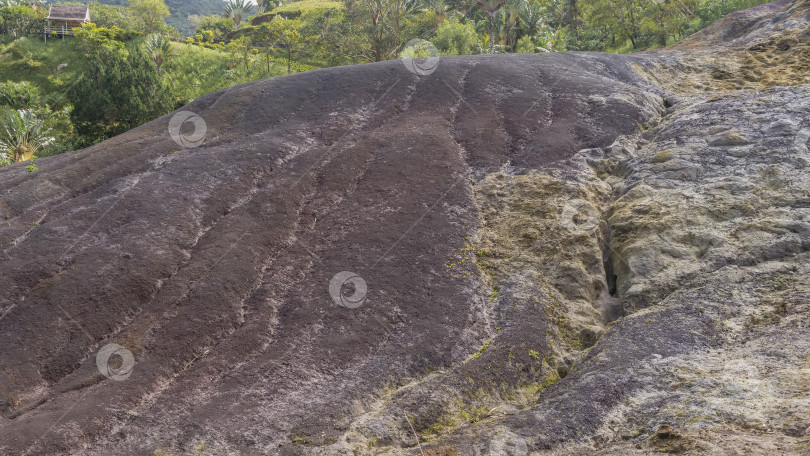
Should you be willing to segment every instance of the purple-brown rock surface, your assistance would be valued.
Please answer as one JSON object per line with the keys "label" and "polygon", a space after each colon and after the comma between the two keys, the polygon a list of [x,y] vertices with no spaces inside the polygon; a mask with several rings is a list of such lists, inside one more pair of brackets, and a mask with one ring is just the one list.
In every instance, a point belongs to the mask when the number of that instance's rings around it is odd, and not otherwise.
{"label": "purple-brown rock surface", "polygon": [[34,174],[17,164],[0,170],[0,455],[447,455],[810,454],[810,2],[781,0],[727,17],[669,49],[629,55],[586,53],[491,55],[441,58],[432,74],[419,75],[400,61],[328,69],[243,84],[203,97],[177,112],[84,150],[42,159]]}

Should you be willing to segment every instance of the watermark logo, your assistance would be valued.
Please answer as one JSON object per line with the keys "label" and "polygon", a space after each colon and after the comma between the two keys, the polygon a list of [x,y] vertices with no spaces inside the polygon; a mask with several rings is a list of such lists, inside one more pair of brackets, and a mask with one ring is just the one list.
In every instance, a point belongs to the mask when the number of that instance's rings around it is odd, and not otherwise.
{"label": "watermark logo", "polygon": [[489,454],[492,456],[528,456],[528,446],[525,440],[517,434],[503,427],[498,434],[490,441],[489,450]]}
{"label": "watermark logo", "polygon": [[[168,130],[171,137],[178,145],[187,148],[194,148],[199,146],[204,142],[207,132],[207,126],[205,121],[198,114],[188,111],[179,111],[170,120]],[[195,127],[191,134],[185,134],[182,130],[183,125],[189,122]]]}
{"label": "watermark logo", "polygon": [[99,371],[107,378],[117,381],[122,381],[127,379],[132,373],[135,363],[134,356],[131,351],[120,345],[114,343],[110,343],[102,347],[98,352],[96,358],[96,364]]}
{"label": "watermark logo", "polygon": [[335,303],[339,306],[351,309],[360,307],[366,301],[367,285],[364,279],[355,273],[346,271],[341,271],[332,278],[329,285],[329,293]]}
{"label": "watermark logo", "polygon": [[437,48],[431,42],[421,39],[413,39],[406,44],[400,54],[400,58],[407,69],[413,73],[422,76],[430,75],[437,69],[440,59],[440,54]]}
{"label": "watermark logo", "polygon": [[574,200],[572,201],[567,201],[563,207],[560,220],[563,226],[571,231],[579,231],[583,230],[589,233],[596,231],[599,227],[601,216],[599,210],[586,200]]}

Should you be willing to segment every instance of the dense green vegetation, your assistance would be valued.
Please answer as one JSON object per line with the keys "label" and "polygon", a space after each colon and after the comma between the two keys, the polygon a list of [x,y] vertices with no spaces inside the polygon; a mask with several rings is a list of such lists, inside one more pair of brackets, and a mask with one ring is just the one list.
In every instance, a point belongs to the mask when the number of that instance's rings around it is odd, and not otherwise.
{"label": "dense green vegetation", "polygon": [[[194,32],[197,18],[212,15],[219,15],[224,11],[225,3],[223,0],[165,0],[165,3],[171,15],[166,18],[166,23],[178,31],[182,37],[190,35]],[[102,4],[119,6],[123,7],[128,6],[128,0],[97,0]]]}
{"label": "dense green vegetation", "polygon": [[627,52],[668,45],[708,25],[729,12],[762,4],[764,0],[303,0],[296,1],[254,0],[104,0],[90,2],[92,23],[75,30],[76,37],[51,37],[45,42],[40,34],[48,11],[39,1],[0,0],[0,165],[58,153],[92,144],[165,114],[195,98],[239,82],[316,68],[397,58],[411,39],[429,40],[441,55],[520,52],[524,53],[587,50]]}

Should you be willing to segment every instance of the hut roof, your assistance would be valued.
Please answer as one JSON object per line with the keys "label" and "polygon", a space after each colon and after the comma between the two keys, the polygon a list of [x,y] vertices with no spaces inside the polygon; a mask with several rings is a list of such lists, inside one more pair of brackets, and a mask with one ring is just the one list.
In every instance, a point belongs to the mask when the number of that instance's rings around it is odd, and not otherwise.
{"label": "hut roof", "polygon": [[89,21],[89,7],[81,5],[52,5],[49,11],[48,20],[58,20]]}

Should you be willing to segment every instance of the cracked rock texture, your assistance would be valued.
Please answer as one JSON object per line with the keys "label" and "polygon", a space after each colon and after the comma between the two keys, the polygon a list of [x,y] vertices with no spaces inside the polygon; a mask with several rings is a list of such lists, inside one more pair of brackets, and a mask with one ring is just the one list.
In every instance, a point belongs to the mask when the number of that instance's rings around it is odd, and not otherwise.
{"label": "cracked rock texture", "polygon": [[[810,34],[810,2],[782,0],[730,16],[672,48],[630,55],[582,53],[444,57],[433,75],[415,76],[398,61],[322,70],[245,84],[201,98],[185,108],[204,118],[208,132],[202,147],[184,150],[167,133],[170,115],[87,149],[37,161],[40,170],[29,175],[19,164],[0,170],[0,454],[144,455],[229,454],[333,455],[726,454],[810,454]],[[99,350],[112,342],[130,350],[136,363],[127,379],[107,379],[96,366]],[[329,290],[331,278],[343,270],[361,276],[367,287],[343,288],[344,298],[365,295],[359,306],[339,306]]]}

